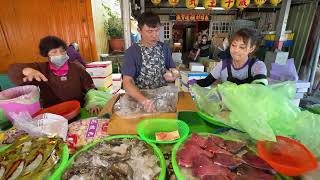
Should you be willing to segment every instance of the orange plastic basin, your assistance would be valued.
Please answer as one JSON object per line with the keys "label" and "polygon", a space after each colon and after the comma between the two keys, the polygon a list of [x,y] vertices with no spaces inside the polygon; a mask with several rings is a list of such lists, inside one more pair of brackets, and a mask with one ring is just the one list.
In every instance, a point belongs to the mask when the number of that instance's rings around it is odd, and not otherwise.
{"label": "orange plastic basin", "polygon": [[60,115],[64,117],[69,120],[70,120],[76,117],[80,112],[80,102],[75,100],[70,100],[72,101],[68,101],[58,104],[54,105],[44,109],[42,109],[34,114],[33,117],[35,117],[38,115],[45,113],[50,113]]}
{"label": "orange plastic basin", "polygon": [[263,141],[259,141],[257,145],[258,155],[263,159],[272,167],[278,172],[288,176],[298,176],[317,168],[317,160],[311,152],[303,145],[297,141],[293,139],[281,136],[277,136],[277,142]]}

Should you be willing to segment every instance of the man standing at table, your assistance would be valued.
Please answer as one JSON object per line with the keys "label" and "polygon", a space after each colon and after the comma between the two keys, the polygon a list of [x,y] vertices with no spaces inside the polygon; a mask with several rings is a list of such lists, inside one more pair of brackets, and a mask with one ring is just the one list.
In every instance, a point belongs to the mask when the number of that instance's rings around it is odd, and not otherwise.
{"label": "man standing at table", "polygon": [[167,82],[173,82],[177,77],[179,73],[176,68],[172,58],[171,51],[168,46],[163,43],[159,41],[160,33],[160,25],[161,27],[160,19],[158,16],[150,12],[146,12],[141,15],[138,20],[138,30],[141,35],[141,42],[134,44],[127,49],[125,53],[123,67],[122,65],[123,86],[127,94],[134,98],[137,102],[143,105],[145,111],[150,112],[155,112],[155,108],[153,100],[148,99],[141,93],[140,89],[153,89],[168,85]]}

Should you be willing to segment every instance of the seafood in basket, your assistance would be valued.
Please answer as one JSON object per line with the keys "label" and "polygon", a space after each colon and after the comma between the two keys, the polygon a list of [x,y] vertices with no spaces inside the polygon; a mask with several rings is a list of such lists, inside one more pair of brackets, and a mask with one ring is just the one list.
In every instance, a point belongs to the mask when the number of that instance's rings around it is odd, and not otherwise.
{"label": "seafood in basket", "polygon": [[236,141],[209,134],[205,136],[194,134],[192,134],[190,138],[182,144],[176,144],[179,146],[173,159],[175,158],[173,165],[178,178],[182,176],[186,179],[223,179],[227,180],[244,179],[259,179],[270,180],[275,178],[275,171],[263,160],[257,156],[254,152],[247,148],[246,142],[240,141]]}
{"label": "seafood in basket", "polygon": [[59,162],[63,159],[66,161],[69,157],[63,157],[64,152],[66,147],[63,143],[62,139],[58,138],[54,138],[42,137],[34,138],[27,135],[21,135],[10,145],[6,147],[2,147],[0,151],[0,179],[41,179],[48,178],[50,174],[57,164]]}
{"label": "seafood in basket", "polygon": [[127,179],[131,180],[152,179],[157,179],[161,171],[161,167],[159,157],[156,156],[151,146],[143,141],[136,138],[117,138],[114,139],[102,141],[87,149],[75,155],[74,159],[62,176],[62,179],[111,179]]}

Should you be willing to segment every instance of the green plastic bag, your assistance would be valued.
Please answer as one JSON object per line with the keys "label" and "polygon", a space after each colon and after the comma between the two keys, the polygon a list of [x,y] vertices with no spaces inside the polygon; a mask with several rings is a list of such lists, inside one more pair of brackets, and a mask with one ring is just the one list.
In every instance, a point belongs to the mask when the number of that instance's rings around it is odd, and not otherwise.
{"label": "green plastic bag", "polygon": [[[246,84],[238,85],[231,83],[220,84],[215,91],[217,91],[221,97],[223,104],[230,110],[229,119],[223,122],[229,126],[248,133],[251,138],[258,140],[267,140],[274,141],[276,140],[275,136],[278,135],[290,137],[294,138],[298,140],[314,153],[315,156],[320,157],[320,133],[319,129],[320,125],[320,115],[305,111],[301,112],[299,108],[292,104],[291,101],[295,94],[295,87],[293,82],[285,82],[283,83],[269,86],[265,86],[257,84]],[[201,89],[197,89],[198,96],[202,96]],[[202,99],[209,93],[204,90]],[[210,111],[210,107],[205,110]],[[210,114],[217,113],[215,111]],[[204,105],[202,108],[206,108]]]}
{"label": "green plastic bag", "polygon": [[290,101],[291,96],[296,92],[291,90],[295,88],[292,82],[283,83],[283,87],[279,86],[274,88],[257,84],[243,84],[238,86],[234,84],[223,85],[219,85],[218,89],[222,96],[224,104],[231,110],[230,117],[230,124],[233,128],[238,126],[252,137],[258,140],[264,139],[265,140],[275,141],[275,134],[280,135],[294,135],[294,126],[290,125],[297,116],[300,111],[298,107],[294,106]]}
{"label": "green plastic bag", "polygon": [[294,136],[293,137],[298,140],[306,146],[316,157],[320,157],[320,129],[319,131],[320,123],[320,115],[312,113],[308,111],[302,111],[295,120],[294,122],[295,128]]}
{"label": "green plastic bag", "polygon": [[270,86],[265,86],[258,84],[247,84],[237,85],[233,83],[226,82],[210,90],[196,86],[192,87],[192,89],[196,96],[196,100],[200,110],[205,112],[210,115],[214,116],[219,114],[223,109],[227,109],[230,111],[228,119],[223,120],[223,124],[248,133],[253,138],[259,140],[265,140],[276,141],[275,134],[280,135],[294,135],[294,126],[290,125],[297,116],[300,111],[299,108],[293,105],[290,100],[295,94],[295,87],[293,82],[287,82]]}
{"label": "green plastic bag", "polygon": [[197,85],[194,85],[190,88],[192,88],[192,92],[195,94],[196,100],[197,105],[200,110],[205,112],[210,115],[213,116],[216,114],[217,114],[222,111],[223,107],[223,102],[222,104],[221,98],[217,90],[217,88],[207,89],[208,88],[203,88]]}
{"label": "green plastic bag", "polygon": [[110,91],[110,89],[106,88],[102,88],[97,90],[93,89],[89,90],[86,95],[85,98],[85,109],[88,110],[92,108],[93,107],[98,107],[103,108],[106,104],[112,97],[112,95]]}

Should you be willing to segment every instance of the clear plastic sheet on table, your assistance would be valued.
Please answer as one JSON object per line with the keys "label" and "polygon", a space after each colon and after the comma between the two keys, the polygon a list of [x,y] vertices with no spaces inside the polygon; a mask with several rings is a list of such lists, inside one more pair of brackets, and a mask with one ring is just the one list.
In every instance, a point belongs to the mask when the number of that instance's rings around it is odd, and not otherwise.
{"label": "clear plastic sheet on table", "polygon": [[[176,112],[176,105],[178,101],[178,93],[179,91],[177,87],[173,86],[165,86],[155,89],[153,89],[141,90],[142,94],[147,98],[153,100],[156,109],[156,113]],[[132,118],[142,116],[148,114],[144,109],[143,106],[128,95],[123,95],[115,105],[114,108],[114,112],[115,112],[120,116],[124,118]]]}

